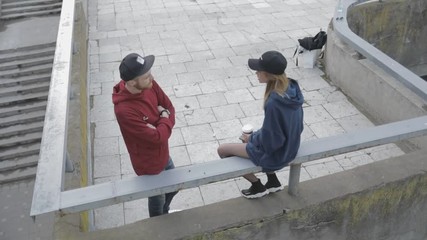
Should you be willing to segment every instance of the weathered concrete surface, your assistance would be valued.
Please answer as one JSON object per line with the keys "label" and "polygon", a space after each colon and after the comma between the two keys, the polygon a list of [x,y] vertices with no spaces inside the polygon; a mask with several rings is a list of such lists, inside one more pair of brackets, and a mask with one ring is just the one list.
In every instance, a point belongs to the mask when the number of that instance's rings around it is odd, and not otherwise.
{"label": "weathered concrete surface", "polygon": [[[361,57],[355,50],[351,48],[338,37],[330,24],[328,31],[328,38],[325,57],[325,67],[328,79],[352,99],[353,103],[363,109],[365,114],[370,117],[373,121],[379,124],[387,123],[425,115],[427,112],[427,103],[382,69],[369,60]],[[427,147],[427,141],[426,136],[409,141],[411,142],[405,146],[412,148],[422,148]]]}
{"label": "weathered concrete surface", "polygon": [[427,233],[425,226],[427,219],[427,170],[426,151],[419,151],[400,157],[377,162],[350,170],[308,181],[301,183],[299,197],[290,197],[286,190],[273,194],[261,199],[251,200],[240,198],[225,201],[207,206],[140,221],[122,227],[87,233],[70,233],[66,239],[220,239],[380,239],[426,239]]}
{"label": "weathered concrete surface", "polygon": [[24,47],[48,43],[55,42],[58,30],[59,16],[46,16],[42,17],[25,18],[17,20],[9,21],[7,23],[0,24],[0,50],[7,49],[11,49],[19,47]]}
{"label": "weathered concrete surface", "polygon": [[351,30],[358,35],[418,75],[422,76],[427,74],[427,49],[425,44],[427,37],[427,1],[423,0],[414,0],[410,1],[402,0],[392,0],[388,1],[372,1],[358,5],[349,9],[347,21]]}

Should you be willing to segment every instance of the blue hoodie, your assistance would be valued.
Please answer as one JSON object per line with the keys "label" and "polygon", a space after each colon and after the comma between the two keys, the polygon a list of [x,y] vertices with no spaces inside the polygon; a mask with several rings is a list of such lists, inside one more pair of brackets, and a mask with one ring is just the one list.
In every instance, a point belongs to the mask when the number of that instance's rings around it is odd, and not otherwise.
{"label": "blue hoodie", "polygon": [[303,130],[303,111],[302,106],[304,99],[299,86],[295,80],[289,78],[289,85],[283,97],[273,91],[267,99],[264,110],[265,116],[262,128],[252,134],[246,147],[247,152],[254,164],[263,168],[263,172],[269,172],[281,169],[296,157],[300,144],[301,134]]}

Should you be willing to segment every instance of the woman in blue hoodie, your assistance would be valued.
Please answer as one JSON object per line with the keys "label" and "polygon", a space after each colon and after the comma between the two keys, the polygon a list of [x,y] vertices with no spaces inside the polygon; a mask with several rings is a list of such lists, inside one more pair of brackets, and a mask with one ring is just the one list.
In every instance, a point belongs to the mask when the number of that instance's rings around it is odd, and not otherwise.
{"label": "woman in blue hoodie", "polygon": [[258,130],[249,135],[243,134],[241,138],[244,143],[233,143],[221,144],[218,149],[218,153],[221,158],[232,156],[237,156],[248,158],[256,165],[262,167],[262,171],[267,174],[267,182],[264,186],[254,174],[246,174],[243,177],[252,183],[251,188],[242,190],[243,196],[247,198],[256,198],[264,196],[271,192],[281,191],[283,188],[274,171],[279,170],[286,166],[295,158],[300,145],[300,137],[303,130],[303,111],[302,106],[304,99],[299,86],[296,81],[286,76],[285,71],[287,64],[285,57],[280,53],[276,51],[267,51],[258,59],[249,59],[248,64],[251,69],[256,71],[257,76],[260,83],[266,83],[266,88],[264,96],[264,113],[265,115],[262,127]]}

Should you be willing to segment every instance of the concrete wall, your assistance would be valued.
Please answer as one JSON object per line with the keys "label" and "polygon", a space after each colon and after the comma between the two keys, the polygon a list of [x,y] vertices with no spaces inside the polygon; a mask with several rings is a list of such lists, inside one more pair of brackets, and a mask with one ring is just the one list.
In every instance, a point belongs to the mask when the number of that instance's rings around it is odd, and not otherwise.
{"label": "concrete wall", "polygon": [[[326,45],[325,64],[326,73],[329,80],[343,91],[353,102],[357,106],[377,124],[382,124],[426,115],[427,111],[427,103],[411,91],[398,81],[376,65],[370,60],[366,59],[345,43],[338,37],[331,26],[328,28],[328,40]],[[422,148],[427,147],[427,138],[423,137],[411,141],[407,147],[411,147]]]}
{"label": "concrete wall", "polygon": [[427,164],[425,160],[426,150],[395,158],[385,160],[301,183],[299,197],[290,197],[285,190],[260,199],[250,200],[241,197],[201,207],[148,219],[116,228],[86,233],[70,232],[65,239],[93,240],[120,239],[177,239],[196,240],[231,239],[272,240],[277,239],[298,240],[323,239],[367,240],[376,239],[389,240],[400,239],[423,240],[427,238],[427,231],[425,227],[427,220]]}
{"label": "concrete wall", "polygon": [[[71,94],[69,102],[67,151],[74,166],[74,171],[70,173],[66,173],[64,184],[66,189],[78,188],[90,185],[93,181],[90,178],[90,169],[91,160],[89,143],[88,116],[89,111],[88,106],[88,96],[89,92],[88,87],[87,76],[88,72],[87,51],[88,44],[87,40],[88,26],[84,9],[85,2],[76,1],[73,41],[74,47],[72,56],[70,82]],[[63,215],[58,215],[56,219],[55,228],[52,239],[64,239],[68,232],[85,232],[91,230],[92,220],[92,211],[85,211],[80,213]]]}
{"label": "concrete wall", "polygon": [[349,9],[347,20],[352,31],[412,71],[420,76],[427,75],[427,49],[426,45],[427,33],[427,1],[423,0],[389,0],[385,1],[370,1],[356,6]]}

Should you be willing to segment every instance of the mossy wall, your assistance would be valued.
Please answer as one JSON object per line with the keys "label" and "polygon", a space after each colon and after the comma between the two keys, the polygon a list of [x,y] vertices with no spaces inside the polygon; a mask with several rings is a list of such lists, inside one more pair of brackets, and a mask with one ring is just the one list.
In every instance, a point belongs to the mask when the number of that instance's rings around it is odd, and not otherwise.
{"label": "mossy wall", "polygon": [[427,238],[427,231],[425,224],[427,217],[427,174],[417,175],[403,181],[395,182],[373,189],[368,189],[362,192],[346,196],[299,210],[295,210],[287,212],[270,219],[260,219],[222,230],[185,239],[200,240],[245,239],[285,239],[289,240],[312,239],[320,240],[341,239],[351,240],[376,239],[409,239],[414,240]]}
{"label": "mossy wall", "polygon": [[427,36],[427,1],[423,0],[385,0],[383,1],[371,1],[349,8],[347,20],[349,26],[352,31],[401,64],[415,73],[420,76],[427,75],[427,46],[426,42]]}

